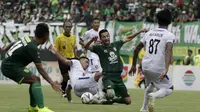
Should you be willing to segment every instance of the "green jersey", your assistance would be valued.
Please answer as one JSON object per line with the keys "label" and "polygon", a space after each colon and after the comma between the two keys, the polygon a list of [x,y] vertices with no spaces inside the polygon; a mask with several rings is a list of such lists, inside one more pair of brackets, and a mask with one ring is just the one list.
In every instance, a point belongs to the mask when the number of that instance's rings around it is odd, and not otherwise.
{"label": "green jersey", "polygon": [[[93,46],[93,52],[97,54],[99,56],[101,65],[103,70],[103,74],[104,76],[108,76],[108,77],[110,76],[114,78],[114,77],[119,78],[121,78],[121,73],[123,69],[123,64],[120,58],[120,50],[124,43],[123,41],[117,41],[108,46],[98,45]],[[115,75],[117,76],[112,76]]]}
{"label": "green jersey", "polygon": [[41,63],[41,62],[38,50],[37,45],[35,40],[31,40],[29,37],[25,37],[23,38],[22,38],[18,41],[12,46],[11,47],[7,52],[6,55],[6,59],[3,60],[2,65],[3,66],[7,68],[7,67],[11,67],[12,70],[18,70],[16,69],[21,68],[27,66],[27,65],[32,62],[37,63]]}

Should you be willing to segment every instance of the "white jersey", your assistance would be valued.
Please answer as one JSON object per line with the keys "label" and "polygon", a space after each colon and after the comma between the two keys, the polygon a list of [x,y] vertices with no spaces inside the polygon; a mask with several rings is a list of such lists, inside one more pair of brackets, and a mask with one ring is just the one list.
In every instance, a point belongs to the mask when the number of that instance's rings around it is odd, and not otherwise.
{"label": "white jersey", "polygon": [[94,78],[95,76],[95,74],[86,73],[84,69],[82,67],[81,62],[80,64],[79,60],[71,60],[72,64],[70,68],[70,72],[69,73],[71,85],[74,91],[77,96],[81,97],[82,94],[86,92],[89,92],[93,94],[93,95],[97,93],[98,87],[97,83]]}
{"label": "white jersey", "polygon": [[161,28],[156,28],[158,29],[151,30],[145,34],[145,35],[141,40],[142,43],[144,44],[146,51],[145,55],[142,61],[142,69],[144,70],[148,70],[152,71],[156,73],[160,73],[164,72],[165,68],[165,52],[167,43],[169,42],[173,43],[175,40],[175,35],[168,31],[168,30]]}
{"label": "white jersey", "polygon": [[[89,60],[89,66],[87,70],[86,70],[88,73],[99,72],[101,71],[101,67],[100,62],[98,55],[88,50],[87,52],[87,56]],[[101,41],[99,36],[99,32],[94,30],[95,29],[91,29],[87,31],[82,38],[82,40],[87,42],[91,40],[92,38],[97,37],[98,37],[96,41],[94,41],[91,45],[101,44]]]}
{"label": "white jersey", "polygon": [[87,32],[83,35],[82,40],[88,42],[93,38],[96,37],[98,37],[96,41],[94,41],[91,45],[97,44],[101,44],[101,41],[99,37],[99,32],[94,30],[95,29],[91,29],[87,31],[85,31]]}
{"label": "white jersey", "polygon": [[86,73],[81,64],[79,61],[80,60],[71,60],[72,64],[70,67],[70,69],[69,74],[72,87],[73,89],[74,85],[82,83],[83,84],[82,82],[86,82],[83,80],[91,79],[89,78],[93,75],[89,74],[86,74]]}

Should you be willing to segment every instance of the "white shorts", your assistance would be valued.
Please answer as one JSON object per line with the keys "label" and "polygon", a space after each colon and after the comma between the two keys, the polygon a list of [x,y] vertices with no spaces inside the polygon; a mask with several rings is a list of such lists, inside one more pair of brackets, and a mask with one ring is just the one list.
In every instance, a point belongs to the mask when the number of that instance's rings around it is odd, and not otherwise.
{"label": "white shorts", "polygon": [[146,84],[148,87],[149,84],[153,84],[157,89],[166,88],[167,89],[172,88],[172,84],[168,76],[166,74],[166,77],[161,81],[159,78],[161,74],[154,72],[153,72],[149,70],[143,70],[143,73],[145,77]]}
{"label": "white shorts", "polygon": [[74,91],[74,94],[75,92],[76,96],[81,97],[82,94],[86,92],[89,92],[93,94],[93,95],[97,93],[98,89],[98,85],[96,81],[94,79],[95,74],[87,74],[86,76],[88,77],[80,78],[78,79],[74,85],[74,89],[73,87]]}
{"label": "white shorts", "polygon": [[101,70],[100,60],[98,55],[92,52],[87,52],[87,56],[89,60],[89,66],[87,70],[88,73],[96,72],[100,72]]}

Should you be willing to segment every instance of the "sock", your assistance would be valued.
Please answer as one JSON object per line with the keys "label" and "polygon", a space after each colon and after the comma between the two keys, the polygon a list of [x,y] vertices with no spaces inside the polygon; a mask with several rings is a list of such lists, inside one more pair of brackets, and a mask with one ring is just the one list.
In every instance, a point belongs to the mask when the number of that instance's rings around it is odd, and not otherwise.
{"label": "sock", "polygon": [[41,83],[40,82],[36,82],[34,83],[33,83],[31,87],[32,95],[34,96],[36,103],[39,108],[44,108],[44,105],[43,94],[41,86]]}
{"label": "sock", "polygon": [[155,87],[151,84],[149,84],[149,85],[146,89],[144,95],[144,99],[142,109],[147,110],[148,106],[148,101],[149,103],[148,98],[148,94],[152,92],[153,92],[154,88]]}
{"label": "sock", "polygon": [[172,89],[167,89],[163,88],[159,90],[153,94],[153,98],[155,98],[156,99],[165,97],[171,94],[172,93]]}
{"label": "sock", "polygon": [[63,94],[65,94],[66,89],[67,85],[67,81],[63,81],[61,84],[61,89],[63,90]]}
{"label": "sock", "polygon": [[105,97],[105,92],[104,94],[103,89],[104,89],[102,79],[104,77],[99,78],[97,85],[98,83],[98,91],[99,99],[104,99]]}
{"label": "sock", "polygon": [[34,97],[32,93],[32,88],[31,90],[32,86],[32,83],[29,88],[30,101],[30,106],[32,107],[36,107],[37,105]]}

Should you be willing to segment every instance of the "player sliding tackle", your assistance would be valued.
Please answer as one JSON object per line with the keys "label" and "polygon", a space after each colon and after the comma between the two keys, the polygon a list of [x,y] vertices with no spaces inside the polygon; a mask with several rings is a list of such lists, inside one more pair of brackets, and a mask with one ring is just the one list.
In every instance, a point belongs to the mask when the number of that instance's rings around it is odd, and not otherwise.
{"label": "player sliding tackle", "polygon": [[99,36],[101,40],[102,44],[102,45],[89,45],[97,38],[94,38],[91,40],[86,44],[82,44],[85,48],[95,53],[99,56],[101,65],[103,69],[103,71],[102,73],[104,77],[102,79],[105,90],[107,94],[107,100],[111,101],[112,103],[117,102],[115,103],[131,104],[131,99],[127,91],[127,89],[121,77],[122,69],[123,71],[123,66],[122,62],[120,58],[120,52],[119,54],[120,49],[126,42],[130,41],[142,32],[146,32],[148,30],[144,29],[134,34],[127,37],[122,40],[111,43],[110,42],[110,37],[109,32],[105,29],[104,29],[99,32]]}
{"label": "player sliding tackle", "polygon": [[59,92],[62,92],[61,88],[57,84],[53,82],[44,69],[41,62],[37,46],[41,44],[44,44],[49,38],[49,29],[47,25],[43,23],[41,23],[36,26],[35,35],[35,36],[32,40],[28,37],[24,37],[20,40],[4,48],[3,50],[7,51],[6,55],[6,59],[3,60],[1,68],[3,75],[11,79],[19,84],[23,84],[22,83],[30,85],[29,89],[30,99],[30,106],[28,110],[30,112],[54,112],[49,109],[45,107],[44,106],[43,95],[41,87],[41,83],[40,78],[33,74],[30,70],[25,67],[32,62],[34,62],[37,69],[46,81],[50,83],[53,89]]}
{"label": "player sliding tackle", "polygon": [[[171,22],[171,14],[169,10],[163,10],[158,13],[157,16],[159,27],[146,33],[144,37],[141,40],[141,41],[134,51],[133,56],[133,61],[131,70],[128,72],[131,74],[136,72],[136,62],[139,51],[144,47],[145,47],[146,51],[145,55],[142,61],[142,69],[148,86],[144,94],[144,102],[142,107],[140,111],[143,112],[153,112],[154,110],[154,103],[155,99],[165,97],[171,94],[173,90],[173,87],[167,75],[172,56],[172,52],[173,44],[175,38],[174,34],[173,34],[167,30],[168,26]],[[154,87],[155,88],[159,91],[153,93]]]}
{"label": "player sliding tackle", "polygon": [[[69,60],[60,55],[57,50],[52,46],[51,45],[50,51],[57,56],[60,61],[64,64],[70,66],[70,74],[69,72],[72,87],[76,96],[81,97],[83,93],[88,92],[89,92],[94,95],[94,99],[91,100],[93,100],[92,103],[102,103],[104,95],[102,91],[102,81],[99,81],[99,79],[102,75],[102,74],[97,72],[95,73],[90,73],[86,72],[87,67],[88,69],[89,63],[89,59],[86,57],[80,57],[79,60],[75,59]],[[100,83],[97,83],[98,82]]]}

